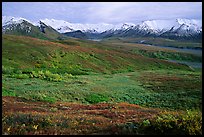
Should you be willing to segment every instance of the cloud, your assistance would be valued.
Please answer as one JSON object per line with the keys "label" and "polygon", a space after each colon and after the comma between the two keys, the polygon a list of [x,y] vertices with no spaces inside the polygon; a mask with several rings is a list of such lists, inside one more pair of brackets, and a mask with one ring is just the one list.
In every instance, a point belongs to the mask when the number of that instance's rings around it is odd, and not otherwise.
{"label": "cloud", "polygon": [[37,20],[47,18],[51,18],[65,20],[70,22],[79,23],[102,23],[100,22],[109,23],[115,23],[130,22],[134,23],[145,20],[160,19],[168,19],[183,18],[187,18],[202,19],[202,2],[3,2],[2,7],[2,11],[3,15],[18,16],[26,18],[30,20]]}
{"label": "cloud", "polygon": [[202,16],[202,8],[201,3],[186,3],[178,2],[180,3],[167,2],[169,3],[163,2],[157,2],[159,3],[153,2],[144,2],[146,3],[140,2],[132,2],[124,3],[120,2],[122,3],[111,3],[107,5],[108,4],[97,4],[93,9],[92,7],[93,14],[91,14],[89,20],[91,21],[99,19],[104,21],[107,22],[135,22],[144,20],[157,19],[164,19],[183,18],[201,18]]}

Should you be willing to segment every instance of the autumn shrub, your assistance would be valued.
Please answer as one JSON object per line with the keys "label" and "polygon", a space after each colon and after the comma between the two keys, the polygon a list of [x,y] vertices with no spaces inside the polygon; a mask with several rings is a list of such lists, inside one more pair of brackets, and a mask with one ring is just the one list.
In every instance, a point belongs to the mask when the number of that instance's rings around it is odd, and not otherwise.
{"label": "autumn shrub", "polygon": [[141,131],[144,132],[149,131],[146,133],[152,134],[156,134],[181,135],[202,135],[202,116],[200,112],[193,110],[195,111],[188,111],[184,114],[177,115],[167,114],[163,114],[157,117],[156,120],[151,120],[148,122],[143,121],[143,122],[140,126]]}
{"label": "autumn shrub", "polygon": [[41,115],[23,114],[17,113],[19,114],[14,114],[7,116],[3,116],[2,121],[3,131],[2,129],[3,134],[20,135],[24,134],[28,134],[29,132],[33,134],[35,131],[44,129],[45,128],[53,127],[55,125],[52,122],[50,117],[49,116],[45,117]]}
{"label": "autumn shrub", "polygon": [[167,114],[161,114],[158,116],[152,119],[146,119],[141,122],[128,122],[119,126],[120,130],[119,129],[120,134],[135,134],[140,135],[138,134],[145,135],[202,135],[202,116],[201,112],[193,110],[194,111],[190,110],[191,111],[188,111],[184,114],[178,114],[178,115],[166,113]]}

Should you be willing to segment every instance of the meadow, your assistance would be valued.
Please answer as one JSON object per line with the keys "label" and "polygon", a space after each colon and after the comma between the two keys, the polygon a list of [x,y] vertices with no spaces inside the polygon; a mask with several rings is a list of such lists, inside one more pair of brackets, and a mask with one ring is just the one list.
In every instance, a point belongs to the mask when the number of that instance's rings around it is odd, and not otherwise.
{"label": "meadow", "polygon": [[42,40],[30,37],[9,35],[3,35],[2,52],[2,120],[3,134],[44,134],[42,135],[52,134],[56,135],[61,134],[79,135],[90,134],[132,134],[136,135],[141,134],[152,134],[195,135],[202,135],[202,69],[190,67],[184,64],[180,64],[167,61],[169,59],[184,61],[189,61],[202,62],[202,57],[187,53],[183,53],[165,49],[148,47],[140,44],[104,40],[99,42],[71,38],[66,40]]}

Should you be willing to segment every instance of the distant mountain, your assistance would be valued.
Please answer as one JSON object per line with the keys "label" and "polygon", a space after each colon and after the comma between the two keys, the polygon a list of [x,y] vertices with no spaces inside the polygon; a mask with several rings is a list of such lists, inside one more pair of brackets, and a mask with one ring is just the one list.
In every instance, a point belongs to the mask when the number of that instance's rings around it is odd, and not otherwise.
{"label": "distant mountain", "polygon": [[44,35],[48,38],[53,39],[65,39],[66,37],[62,34],[57,31],[51,27],[46,25],[46,24],[40,21],[39,22],[39,26],[37,27],[39,27],[41,32],[45,34]]}
{"label": "distant mountain", "polygon": [[[144,21],[136,24],[132,23],[121,23],[116,25],[103,23],[95,24],[87,24],[71,23],[62,20],[48,19],[41,20],[37,23],[33,23],[27,20],[22,18],[18,18],[10,17],[3,16],[2,23],[2,32],[7,33],[12,30],[15,30],[19,32],[22,30],[27,34],[29,35],[30,31],[36,30],[31,28],[39,27],[37,28],[41,30],[41,33],[47,37],[51,36],[51,38],[62,37],[61,33],[67,36],[81,38],[97,38],[120,37],[135,37],[142,36],[147,37],[145,36],[161,37],[175,39],[188,39],[197,40],[202,39],[202,20],[188,19],[163,20],[154,20]],[[42,27],[45,26],[45,28]]]}
{"label": "distant mountain", "polygon": [[47,25],[40,21],[37,25],[34,23],[23,18],[8,17],[4,16],[2,18],[2,33],[5,34],[22,35],[29,36],[37,38],[46,39],[62,39],[66,37],[62,34],[61,34],[51,27]]}
{"label": "distant mountain", "polygon": [[83,32],[100,33],[106,30],[108,30],[114,27],[114,25],[110,24],[103,23],[97,24],[87,24],[71,23],[61,20],[49,19],[43,19],[45,20],[40,20],[49,26],[53,27],[55,29],[59,32],[62,33],[71,32],[79,30]]}
{"label": "distant mountain", "polygon": [[142,37],[140,36],[147,37],[145,36],[161,37],[175,39],[179,39],[179,40],[183,39],[187,40],[197,40],[201,41],[202,39],[202,22],[203,21],[199,20],[177,19],[175,20],[159,20],[145,21],[141,23],[134,26],[134,25],[126,29],[122,30],[123,29],[115,30],[108,30],[102,33],[101,34],[103,38],[114,37]]}
{"label": "distant mountain", "polygon": [[81,31],[79,30],[72,32],[67,32],[63,34],[70,37],[73,37],[83,39],[88,39],[87,35]]}
{"label": "distant mountain", "polygon": [[24,35],[36,37],[40,37],[44,38],[44,35],[40,32],[38,27],[34,26],[31,22],[23,18],[21,18],[7,17],[3,16],[2,19],[2,33],[5,34],[23,35]]}
{"label": "distant mountain", "polygon": [[179,19],[176,21],[180,24],[176,27],[173,27],[169,30],[166,31],[159,36],[164,37],[166,37],[176,39],[181,39],[183,38],[195,40],[196,39],[202,39],[202,22],[198,20],[191,20],[183,19]]}

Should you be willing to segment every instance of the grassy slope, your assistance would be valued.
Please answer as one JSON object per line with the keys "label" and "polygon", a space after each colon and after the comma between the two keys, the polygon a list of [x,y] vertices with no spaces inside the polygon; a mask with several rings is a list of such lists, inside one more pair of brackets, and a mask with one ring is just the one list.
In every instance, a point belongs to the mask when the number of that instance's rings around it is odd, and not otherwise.
{"label": "grassy slope", "polygon": [[76,46],[47,41],[45,40],[41,40],[29,37],[17,36],[3,36],[3,42],[2,53],[3,59],[2,59],[4,68],[5,67],[30,68],[40,69],[44,69],[44,68],[56,73],[73,73],[69,70],[75,69],[79,69],[81,71],[86,71],[91,70],[92,72],[113,73],[118,72],[131,71],[143,69],[173,68],[178,69],[188,69],[188,67],[155,59],[152,59],[135,54],[128,54],[123,52],[119,52],[112,50],[103,50],[96,47],[88,47],[81,45]]}
{"label": "grassy slope", "polygon": [[[132,54],[128,51],[133,47],[143,48],[142,45],[126,44],[127,47],[116,47],[120,44],[110,44],[108,48],[106,44],[87,41],[83,41],[75,39],[60,41],[64,44],[28,37],[3,35],[3,49],[2,53],[3,59],[3,75],[5,73],[3,91],[4,95],[9,95],[9,94],[23,97],[34,100],[75,101],[82,103],[95,103],[103,101],[110,101],[119,102],[123,101],[131,103],[145,106],[166,108],[169,109],[183,109],[200,108],[201,83],[200,72],[194,72],[186,66],[155,59],[144,57],[136,54]],[[71,76],[74,75],[79,75],[80,74],[94,74],[96,75],[80,76]],[[176,101],[181,95],[184,101],[178,102]],[[58,83],[53,83],[45,80],[54,81],[62,81]],[[152,51],[157,50],[149,48],[144,50]],[[190,93],[194,94],[195,98],[191,98]],[[159,70],[166,73],[160,75],[160,71],[156,72]],[[36,89],[36,84],[42,85],[37,88]],[[153,73],[146,73],[145,71],[150,71]],[[113,75],[113,74],[122,72],[124,73]],[[191,78],[187,75],[192,73]],[[69,88],[65,91],[64,86]],[[171,73],[172,70],[178,73]],[[110,75],[100,75],[105,73]],[[175,93],[171,91],[175,89]],[[161,97],[161,101],[157,99]],[[133,74],[128,74],[129,71]],[[5,82],[10,80],[10,83]],[[171,96],[170,100],[167,98]],[[17,85],[14,87],[11,85]]]}
{"label": "grassy slope", "polygon": [[[3,67],[2,88],[3,96],[13,96],[18,97],[16,103],[21,99],[19,109],[10,109],[8,101],[4,101],[5,105],[3,116],[3,133],[10,134],[94,134],[132,134],[147,134],[147,130],[151,134],[157,133],[162,134],[169,132],[175,134],[201,134],[200,124],[199,120],[201,116],[200,111],[202,108],[201,71],[191,71],[187,66],[149,58],[130,52],[133,47],[139,45],[126,45],[124,46],[116,44],[100,43],[75,39],[60,41],[61,43],[42,40],[29,37],[3,35],[2,59]],[[31,71],[36,71],[37,74],[40,70],[47,70],[60,76],[61,80],[57,82],[47,80],[40,77],[33,78],[25,77],[11,77],[13,74],[29,76]],[[158,117],[156,121],[147,115],[153,115],[156,111],[152,108],[157,108],[159,112],[165,110],[165,118]],[[176,111],[185,110],[193,109],[200,113],[183,116],[183,112],[175,114]],[[79,103],[88,104],[94,104],[104,102],[104,107],[99,105],[99,111],[90,108],[96,108],[98,104],[84,107]],[[128,102],[122,105],[123,109],[114,109],[108,103],[117,106],[116,102]],[[43,103],[41,107],[30,110],[28,105],[34,103]],[[136,104],[142,107],[150,107],[149,110],[141,111],[130,104]],[[42,102],[56,103],[50,108]],[[15,127],[12,122],[17,117],[22,120],[17,122]],[[65,114],[62,110],[72,108],[73,110]],[[73,102],[77,103],[74,107],[66,102]],[[28,125],[23,123],[23,121],[33,121]],[[178,123],[182,118],[181,127],[177,127]],[[142,131],[138,131],[135,127],[139,126]],[[60,130],[54,132],[53,128]],[[67,121],[63,125],[61,121]],[[79,74],[90,74],[88,75],[77,75]],[[176,119],[177,115],[181,118]],[[181,132],[180,128],[185,130]],[[38,124],[39,128],[35,129]],[[138,115],[130,115],[133,113]],[[91,115],[92,119],[88,119]],[[114,118],[115,122],[111,122]],[[143,120],[136,120],[139,118]],[[97,126],[93,125],[94,122]],[[159,115],[163,114],[163,111]]]}

